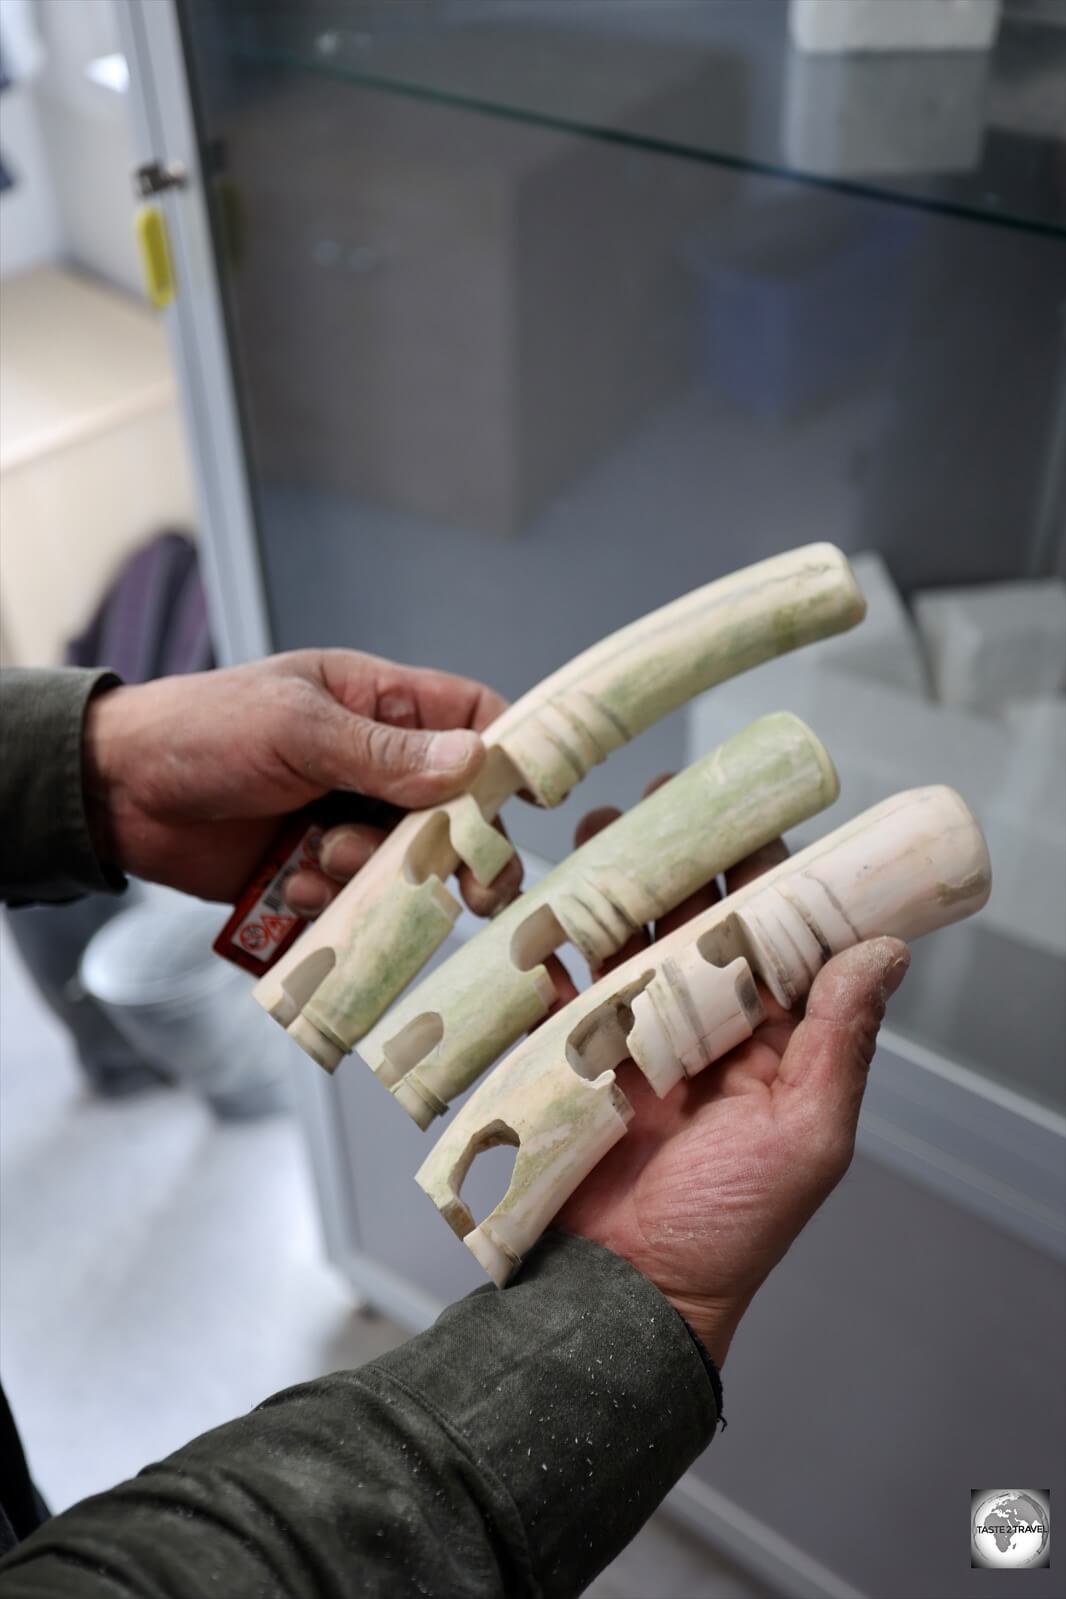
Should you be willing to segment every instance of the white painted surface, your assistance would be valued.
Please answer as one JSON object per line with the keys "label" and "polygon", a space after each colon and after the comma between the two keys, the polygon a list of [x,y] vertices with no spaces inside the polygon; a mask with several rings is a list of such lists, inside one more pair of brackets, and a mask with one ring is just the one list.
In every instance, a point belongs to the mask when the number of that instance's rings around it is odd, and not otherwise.
{"label": "white painted surface", "polygon": [[[92,63],[120,53],[117,18],[112,0],[44,0],[22,8],[35,29],[31,76],[24,76],[18,60],[7,63],[16,83],[0,97],[0,148],[17,184],[0,198],[0,276],[7,276],[46,262],[70,261],[141,298],[142,292],[140,268],[132,231],[134,204],[131,182],[134,154],[127,98],[90,73]],[[12,0],[1,0],[4,20]]]}
{"label": "white painted surface", "polygon": [[801,50],[817,52],[981,50],[988,48],[994,38],[999,18],[1000,0],[790,0],[789,23],[793,41]]}
{"label": "white painted surface", "polygon": [[[118,119],[93,117],[78,107],[56,99],[43,98],[42,121],[57,205],[62,219],[64,257],[141,300],[143,296],[142,274],[133,231],[135,200],[130,180],[134,162],[124,103],[120,102]],[[98,87],[95,92],[103,96],[110,92]]]}
{"label": "white painted surface", "polygon": [[139,298],[143,294],[140,266],[131,228],[135,203],[130,181],[134,158],[128,99],[92,77],[91,64],[121,51],[117,17],[112,0],[40,0],[40,14],[46,54],[38,92],[43,133],[62,228],[64,257]]}
{"label": "white painted surface", "polygon": [[56,259],[62,250],[62,229],[54,188],[52,183],[38,104],[32,85],[15,83],[0,94],[0,151],[15,185],[0,195],[0,279]]}

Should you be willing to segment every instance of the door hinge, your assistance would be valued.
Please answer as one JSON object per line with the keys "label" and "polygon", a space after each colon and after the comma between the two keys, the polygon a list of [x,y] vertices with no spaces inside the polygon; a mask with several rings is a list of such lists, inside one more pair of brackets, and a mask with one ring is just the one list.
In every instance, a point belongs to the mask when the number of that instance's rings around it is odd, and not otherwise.
{"label": "door hinge", "polygon": [[179,160],[164,161],[153,160],[136,167],[132,175],[135,193],[141,198],[148,198],[171,188],[181,188],[185,186],[188,174],[185,165]]}

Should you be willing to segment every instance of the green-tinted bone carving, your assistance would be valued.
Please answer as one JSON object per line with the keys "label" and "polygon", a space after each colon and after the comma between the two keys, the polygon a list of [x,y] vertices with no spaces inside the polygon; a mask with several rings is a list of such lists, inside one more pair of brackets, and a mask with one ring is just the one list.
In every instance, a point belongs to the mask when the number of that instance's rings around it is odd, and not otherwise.
{"label": "green-tinted bone carving", "polygon": [[800,720],[787,712],[763,717],[685,770],[572,854],[404,997],[362,1041],[359,1052],[424,1128],[500,1054],[546,1014],[554,992],[542,960],[567,938],[595,969],[618,950],[634,930],[662,916],[718,873],[834,801],[839,787],[826,748]]}
{"label": "green-tinted bone carving", "polygon": [[[256,999],[322,1064],[332,1069],[383,1013],[446,935],[458,907],[443,884],[463,859],[483,883],[496,874],[509,852],[508,844],[488,827],[508,797],[525,787],[544,805],[558,804],[593,764],[660,718],[715,684],[795,647],[854,626],[864,616],[864,601],[844,556],[829,544],[814,544],[755,564],[704,586],[630,624],[587,650],[524,695],[483,733],[489,756],[467,793],[439,807],[411,814],[397,827],[367,865],[256,987]],[[425,890],[412,899],[411,883]]]}

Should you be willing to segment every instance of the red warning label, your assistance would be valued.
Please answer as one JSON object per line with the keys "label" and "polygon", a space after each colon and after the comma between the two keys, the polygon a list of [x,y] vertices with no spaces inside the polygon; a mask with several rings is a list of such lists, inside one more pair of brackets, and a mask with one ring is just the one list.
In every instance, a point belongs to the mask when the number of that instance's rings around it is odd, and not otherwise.
{"label": "red warning label", "polygon": [[250,896],[239,905],[215,946],[221,954],[228,952],[219,945],[225,942],[251,960],[263,971],[272,964],[283,944],[290,940],[304,920],[286,907],[284,891],[286,880],[300,869],[316,868],[323,832],[322,826],[310,825],[286,855],[270,863],[266,880],[260,878]]}

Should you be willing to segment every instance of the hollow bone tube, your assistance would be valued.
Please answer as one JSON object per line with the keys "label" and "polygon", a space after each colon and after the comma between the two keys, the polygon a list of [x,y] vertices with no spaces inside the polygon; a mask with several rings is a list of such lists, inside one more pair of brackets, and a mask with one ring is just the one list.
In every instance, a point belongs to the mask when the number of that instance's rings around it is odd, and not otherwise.
{"label": "hollow bone tube", "polygon": [[[785,1006],[805,997],[817,972],[834,953],[873,936],[892,935],[909,941],[979,911],[990,891],[990,864],[981,830],[962,798],[950,788],[936,786],[898,793],[770,871],[610,973],[510,1052],[447,1126],[416,1178],[496,1283],[503,1284],[567,1197],[624,1132],[633,1110],[615,1081],[615,1068],[630,1054],[660,1095],[702,1069],[750,1033],[762,1017],[755,977]],[[479,1226],[460,1197],[461,1182],[473,1158],[492,1141],[517,1145],[514,1171],[506,1194]]]}
{"label": "hollow bone tube", "polygon": [[845,557],[830,544],[813,544],[755,564],[692,592],[638,620],[585,651],[509,707],[483,734],[489,752],[469,791],[446,804],[409,815],[328,908],[258,984],[254,996],[303,1048],[329,1070],[365,1035],[448,935],[460,908],[444,882],[463,860],[482,884],[491,881],[512,853],[512,845],[490,824],[505,800],[525,788],[543,805],[557,805],[592,766],[697,693],[783,653],[857,624],[865,613],[864,601]]}
{"label": "hollow bone tube", "polygon": [[555,993],[543,960],[567,939],[594,969],[616,953],[634,931],[666,913],[720,872],[836,800],[839,782],[823,743],[796,716],[783,712],[763,717],[687,768],[582,846],[462,946],[397,1003],[358,1045],[362,1056],[421,1127],[426,1127],[500,1055],[546,1015]]}

